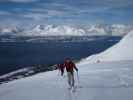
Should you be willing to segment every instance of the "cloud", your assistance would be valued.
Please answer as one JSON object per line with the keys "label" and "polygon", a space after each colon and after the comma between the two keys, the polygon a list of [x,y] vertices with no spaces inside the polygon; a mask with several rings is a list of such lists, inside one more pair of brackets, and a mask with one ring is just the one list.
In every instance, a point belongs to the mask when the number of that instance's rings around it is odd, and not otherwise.
{"label": "cloud", "polygon": [[7,11],[0,11],[0,13],[1,17],[3,15],[11,15],[11,13]]}
{"label": "cloud", "polygon": [[49,19],[50,18],[60,16],[64,16],[62,15],[66,13],[54,10],[46,10],[45,13],[42,13],[38,12],[40,13],[36,12],[31,12],[19,15],[22,17],[27,18],[29,18],[35,20]]}
{"label": "cloud", "polygon": [[[133,7],[133,1],[131,0],[0,0],[0,9],[1,7],[0,15],[6,16],[10,16],[10,20],[11,18],[15,19],[17,17],[18,19],[21,18],[25,20],[32,20],[30,21],[39,20],[49,20],[55,22],[67,22],[69,21],[78,23],[79,22],[83,22],[87,23],[92,22],[100,22],[101,20],[108,23],[109,22],[117,22],[124,21],[131,22],[131,17],[133,17],[132,11]],[[2,2],[8,2],[6,3],[1,3]],[[3,19],[5,18],[6,20],[6,17],[3,17]],[[1,21],[2,19],[2,18],[0,19]]]}
{"label": "cloud", "polygon": [[49,16],[37,13],[29,13],[27,14],[21,15],[21,17],[23,17],[27,19],[30,18],[28,19],[38,20],[42,20],[44,18],[50,17]]}
{"label": "cloud", "polygon": [[40,0],[0,0],[0,2],[12,2],[21,3],[25,3],[36,2]]}

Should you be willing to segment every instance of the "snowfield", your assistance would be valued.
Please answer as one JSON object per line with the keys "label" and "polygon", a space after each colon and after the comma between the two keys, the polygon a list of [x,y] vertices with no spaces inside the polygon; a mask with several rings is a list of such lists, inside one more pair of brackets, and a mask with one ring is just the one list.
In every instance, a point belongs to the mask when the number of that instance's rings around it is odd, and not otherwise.
{"label": "snowfield", "polygon": [[125,62],[111,62],[107,63],[91,64],[84,64],[78,65],[79,71],[79,82],[77,81],[77,77],[75,72],[76,84],[77,87],[75,92],[74,93],[69,90],[68,91],[67,79],[66,75],[63,77],[60,76],[57,70],[49,72],[43,73],[38,74],[31,77],[26,78],[14,81],[11,82],[6,84],[2,84],[0,87],[0,100],[132,100],[133,98],[133,66],[132,68],[133,62],[127,61]]}
{"label": "snowfield", "polygon": [[38,74],[31,77],[29,77],[3,84],[0,87],[0,100],[133,100],[133,52],[132,54],[133,48],[133,32],[131,32],[123,38],[119,43],[110,48],[104,52],[97,55],[95,55],[90,60],[90,57],[84,60],[77,64],[77,66],[79,69],[79,79],[76,74],[75,72],[76,90],[75,92],[68,90],[66,72],[64,77],[60,77],[58,70]]}

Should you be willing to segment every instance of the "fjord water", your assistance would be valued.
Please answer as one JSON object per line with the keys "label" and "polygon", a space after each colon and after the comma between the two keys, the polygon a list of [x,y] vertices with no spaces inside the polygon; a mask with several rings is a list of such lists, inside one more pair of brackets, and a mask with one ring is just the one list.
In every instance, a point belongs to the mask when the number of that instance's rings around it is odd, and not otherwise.
{"label": "fjord water", "polygon": [[118,42],[121,38],[122,37],[107,37],[99,39],[80,41],[69,41],[65,42],[65,38],[64,41],[59,41],[51,40],[47,42],[7,42],[0,42],[0,75],[16,70],[21,68],[26,67],[33,65],[38,65],[42,64],[48,66],[48,65],[52,65],[57,63],[61,63],[63,62],[65,58],[69,57],[76,60],[81,60],[79,59],[84,58],[96,53],[98,53],[108,48]]}

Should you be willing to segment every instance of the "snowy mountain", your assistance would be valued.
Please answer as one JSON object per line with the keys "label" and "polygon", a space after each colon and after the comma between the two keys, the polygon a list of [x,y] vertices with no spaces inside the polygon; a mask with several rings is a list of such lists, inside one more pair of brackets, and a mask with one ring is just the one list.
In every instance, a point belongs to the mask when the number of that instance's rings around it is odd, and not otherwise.
{"label": "snowy mountain", "polygon": [[2,27],[4,28],[0,28],[0,35],[2,35],[10,33],[16,33],[20,32],[20,29],[16,27]]}
{"label": "snowy mountain", "polygon": [[99,24],[97,25],[92,25],[87,28],[86,31],[89,35],[107,35],[108,34],[105,29],[106,27],[108,27],[103,25]]}
{"label": "snowy mountain", "polygon": [[61,36],[65,36],[63,35],[68,36],[81,36],[85,35],[85,31],[83,29],[79,29],[72,27],[64,25],[60,26],[49,25],[43,26],[45,25],[39,25],[35,26],[32,30],[26,32],[25,31],[26,35],[33,36],[59,36],[57,35]]}
{"label": "snowy mountain", "polygon": [[69,26],[67,25],[57,25],[59,26],[53,25],[39,25],[35,26],[32,30],[25,32],[27,35],[36,36],[58,36],[56,35],[63,36],[87,36],[85,35],[90,36],[94,36],[99,35],[97,36],[101,35],[99,36],[104,35],[116,35],[114,36],[119,35],[117,36],[121,35],[119,36],[125,35],[125,33],[126,33],[132,29],[131,25],[130,27],[125,25],[110,25],[112,26],[106,25],[98,24],[96,25],[92,25],[84,27]]}
{"label": "snowy mountain", "polygon": [[118,24],[113,24],[110,29],[111,29],[112,36],[113,35],[126,35],[126,33],[130,32],[133,28],[132,26],[126,25],[127,26]]}
{"label": "snowy mountain", "polygon": [[129,60],[133,60],[133,44],[132,46],[133,40],[133,31],[130,32],[118,43],[112,47],[99,54],[95,55],[93,55],[87,58],[86,60],[89,62],[97,62],[112,61],[118,61]]}
{"label": "snowy mountain", "polygon": [[14,27],[2,28],[0,29],[0,33],[5,34],[10,33],[14,33],[18,36],[94,36],[109,35],[122,36],[129,32],[132,28],[133,30],[133,26],[129,25],[114,24],[112,25],[96,24],[96,25],[80,26],[64,25],[37,25],[31,28],[23,29]]}

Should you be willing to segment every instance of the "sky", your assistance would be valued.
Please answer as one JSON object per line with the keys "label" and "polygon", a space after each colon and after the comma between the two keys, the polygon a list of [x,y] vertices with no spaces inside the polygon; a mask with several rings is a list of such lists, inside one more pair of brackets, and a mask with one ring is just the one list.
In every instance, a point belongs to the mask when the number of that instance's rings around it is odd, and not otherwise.
{"label": "sky", "polygon": [[98,23],[113,24],[133,24],[133,0],[0,0],[0,25],[19,24],[25,25],[28,24],[86,24],[94,24]]}

